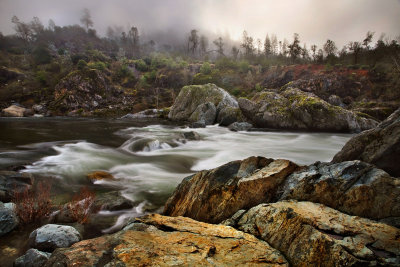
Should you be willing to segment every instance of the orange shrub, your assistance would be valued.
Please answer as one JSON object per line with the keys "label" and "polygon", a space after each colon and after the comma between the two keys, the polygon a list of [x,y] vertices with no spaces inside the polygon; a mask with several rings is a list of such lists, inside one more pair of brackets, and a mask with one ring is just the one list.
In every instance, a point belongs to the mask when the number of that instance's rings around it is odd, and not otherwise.
{"label": "orange shrub", "polygon": [[84,224],[88,222],[90,214],[91,214],[92,210],[92,206],[95,199],[95,193],[91,191],[90,191],[88,187],[83,187],[80,191],[80,192],[74,195],[71,202],[69,203],[67,207],[73,219],[82,224]]}

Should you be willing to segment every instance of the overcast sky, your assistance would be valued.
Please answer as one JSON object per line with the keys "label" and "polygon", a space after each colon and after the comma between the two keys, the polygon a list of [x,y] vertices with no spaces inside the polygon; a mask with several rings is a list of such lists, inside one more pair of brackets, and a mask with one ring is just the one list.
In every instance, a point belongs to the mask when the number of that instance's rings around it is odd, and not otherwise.
{"label": "overcast sky", "polygon": [[108,25],[120,25],[126,27],[133,25],[138,27],[141,33],[149,33],[157,31],[179,30],[183,35],[193,28],[218,34],[224,36],[228,34],[234,39],[240,39],[243,31],[247,30],[253,37],[264,39],[267,33],[275,33],[280,40],[286,37],[290,42],[294,32],[299,33],[301,41],[310,44],[321,44],[329,38],[334,40],[340,47],[352,40],[362,40],[368,30],[376,32],[376,39],[383,32],[392,37],[400,35],[400,0],[250,0],[111,0],[0,0],[0,31],[4,34],[9,34],[13,32],[12,28],[11,17],[16,14],[22,21],[29,21],[34,16],[38,16],[46,26],[49,19],[53,19],[57,25],[79,24],[79,20],[83,8],[87,7],[91,12],[95,27],[100,34],[104,34]]}

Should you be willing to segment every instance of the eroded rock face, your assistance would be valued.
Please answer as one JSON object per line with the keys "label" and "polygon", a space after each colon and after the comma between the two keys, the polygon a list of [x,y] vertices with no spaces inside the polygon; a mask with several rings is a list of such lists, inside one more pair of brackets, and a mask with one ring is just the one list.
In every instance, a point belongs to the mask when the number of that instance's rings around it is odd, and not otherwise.
{"label": "eroded rock face", "polygon": [[[200,117],[206,115],[201,115],[207,113],[207,120],[203,119],[206,125],[215,123],[216,121],[223,124],[231,123],[236,114],[238,117],[234,119],[236,121],[241,114],[236,99],[227,92],[213,84],[206,84],[204,85],[192,85],[183,87],[175,101],[168,115],[169,119],[177,121],[187,121],[194,122],[201,121]],[[215,114],[211,111],[215,109]]]}
{"label": "eroded rock face", "polygon": [[108,235],[93,239],[81,241],[68,248],[55,250],[46,266],[102,266],[106,264],[110,266],[220,266],[288,266],[287,261],[278,251],[269,246],[266,242],[259,240],[253,236],[222,225],[214,225],[198,222],[188,218],[180,217],[168,217],[155,214],[136,219],[136,223],[130,225],[123,230],[112,235]]}
{"label": "eroded rock face", "polygon": [[29,242],[32,247],[44,251],[48,251],[50,252],[57,248],[68,247],[77,242],[81,240],[82,238],[80,234],[74,227],[62,225],[51,224],[47,224],[37,229],[30,234],[29,238]]}
{"label": "eroded rock face", "polygon": [[290,161],[284,160],[276,160],[259,157],[251,157],[241,161],[234,161],[214,169],[197,173],[184,179],[167,202],[164,209],[164,214],[171,216],[186,216],[201,221],[217,223],[231,216],[239,209],[249,208],[258,204],[268,202],[276,198],[276,189],[285,181],[286,177],[294,171],[298,166]]}
{"label": "eroded rock face", "polygon": [[281,90],[272,90],[261,92],[254,96],[251,100],[240,98],[238,102],[244,116],[257,127],[266,128],[292,129],[301,130],[335,131],[336,132],[358,132],[375,127],[378,123],[374,120],[363,118],[352,112],[337,106],[332,105],[311,93],[304,92],[296,88],[288,87]]}
{"label": "eroded rock face", "polygon": [[287,178],[282,190],[283,194],[280,199],[289,199],[304,200],[321,203],[346,213],[349,214],[378,220],[391,217],[397,217],[397,224],[400,225],[400,179],[392,177],[382,170],[375,168],[373,165],[359,161],[349,161],[335,164],[323,163],[316,163],[309,166],[300,171],[294,173]]}
{"label": "eroded rock face", "polygon": [[4,204],[0,201],[0,237],[10,232],[18,226],[18,218],[16,214],[15,213],[15,207],[13,203],[8,203]]}
{"label": "eroded rock face", "polygon": [[386,171],[393,176],[400,177],[400,109],[398,109],[384,121],[375,128],[368,131],[365,131],[355,136],[349,140],[339,153],[336,154],[332,162],[340,162],[348,160],[361,160],[373,164]]}
{"label": "eroded rock face", "polygon": [[11,105],[11,106],[2,110],[1,115],[5,117],[24,117],[24,114],[26,110],[25,108],[15,105]]}
{"label": "eroded rock face", "polygon": [[273,247],[282,252],[293,266],[364,266],[381,264],[387,266],[400,264],[400,229],[366,219],[345,214],[320,204],[309,202],[283,201],[275,203],[259,205],[244,213],[237,222],[236,227],[245,232],[250,233],[266,241]]}

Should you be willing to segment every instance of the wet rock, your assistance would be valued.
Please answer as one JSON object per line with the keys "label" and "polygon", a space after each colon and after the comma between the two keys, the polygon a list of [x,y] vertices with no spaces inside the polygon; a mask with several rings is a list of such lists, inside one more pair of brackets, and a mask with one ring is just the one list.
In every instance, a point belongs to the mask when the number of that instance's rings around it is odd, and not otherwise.
{"label": "wet rock", "polygon": [[193,131],[188,131],[190,132],[185,132],[181,134],[183,139],[190,140],[196,140],[196,141],[201,139],[200,135],[197,132]]}
{"label": "wet rock", "polygon": [[336,106],[343,107],[345,106],[342,101],[340,97],[336,95],[331,95],[328,99],[328,101],[327,102],[332,105]]}
{"label": "wet rock", "polygon": [[16,259],[14,263],[14,267],[40,267],[44,266],[52,254],[40,251],[36,249],[31,248],[22,256]]}
{"label": "wet rock", "polygon": [[44,106],[39,104],[36,104],[32,106],[32,110],[36,113],[41,113],[41,114],[46,112],[46,110]]}
{"label": "wet rock", "polygon": [[[194,122],[201,121],[201,115],[208,111],[207,121],[205,117],[203,120],[206,125],[215,123],[216,120],[220,121],[225,120],[228,122],[232,118],[227,118],[233,114],[230,111],[231,108],[236,109],[238,108],[238,104],[235,98],[229,94],[229,93],[213,84],[207,84],[203,85],[192,85],[183,87],[170,110],[168,118],[175,121],[189,121]],[[216,108],[215,116],[210,116],[214,114],[212,107],[210,103],[212,103]],[[212,122],[209,121],[214,117]]]}
{"label": "wet rock", "polygon": [[323,163],[316,163],[309,166],[288,176],[281,191],[283,193],[280,199],[289,199],[304,200],[321,203],[351,215],[355,215],[379,220],[384,218],[400,216],[400,179],[392,177],[382,170],[375,168],[373,165],[359,161],[349,161],[335,164]]}
{"label": "wet rock", "polygon": [[97,181],[100,180],[113,180],[115,179],[112,174],[109,173],[105,171],[95,171],[86,175],[87,177],[92,183]]}
{"label": "wet rock", "polygon": [[147,109],[133,114],[129,113],[120,118],[123,119],[138,119],[151,118],[155,118],[159,117],[162,112],[162,110],[154,109]]}
{"label": "wet rock", "polygon": [[350,160],[361,160],[373,164],[386,171],[393,176],[400,177],[400,109],[398,109],[384,121],[375,128],[368,131],[365,131],[351,138],[345,145],[340,152],[335,155],[332,162],[340,162]]}
{"label": "wet rock", "polygon": [[50,252],[58,248],[63,248],[68,247],[75,243],[80,241],[82,238],[80,234],[74,227],[62,225],[52,224],[47,224],[35,230],[30,234],[29,239],[30,246],[37,249]]}
{"label": "wet rock", "polygon": [[188,218],[180,217],[173,218],[155,214],[136,219],[137,222],[114,234],[79,242],[68,248],[55,250],[46,266],[58,266],[62,265],[73,266],[77,265],[82,266],[135,266],[241,266],[247,265],[268,266],[289,266],[284,257],[276,250],[271,247],[265,242],[257,239],[253,236],[236,230],[230,227],[219,225],[214,225],[198,222]]}
{"label": "wet rock", "polygon": [[12,105],[7,108],[3,109],[1,115],[5,117],[24,117],[24,113],[26,112],[26,109],[22,107],[16,105]]}
{"label": "wet rock", "polygon": [[29,190],[32,186],[34,179],[33,175],[29,173],[20,173],[13,171],[0,171],[0,201],[7,202],[11,201],[15,194],[16,193],[20,193]]}
{"label": "wet rock", "polygon": [[245,122],[235,122],[231,124],[227,127],[232,131],[246,131],[254,127],[253,126],[253,125],[249,123]]}
{"label": "wet rock", "polygon": [[216,118],[217,110],[214,104],[210,102],[200,104],[191,115],[188,120],[192,122],[204,122],[205,125],[210,125],[214,124]]}
{"label": "wet rock", "polygon": [[94,205],[94,209],[99,210],[104,210],[115,211],[119,210],[130,209],[134,207],[135,203],[132,201],[123,197],[119,191],[111,191],[113,192],[109,192],[98,195],[95,200],[93,204]]}
{"label": "wet rock", "polygon": [[270,90],[261,92],[256,95],[250,100],[243,98],[239,99],[239,105],[245,117],[254,125],[261,128],[270,128],[323,131],[346,132],[358,132],[375,127],[378,123],[374,120],[368,119],[359,116],[353,112],[344,109],[340,107],[331,105],[313,94],[304,92],[296,88],[288,87],[281,90]]}
{"label": "wet rock", "polygon": [[400,262],[400,232],[397,228],[362,218],[345,214],[320,204],[309,202],[283,201],[270,204],[262,204],[254,207],[240,217],[236,227],[240,230],[252,234],[261,239],[266,241],[272,246],[282,252],[293,266],[374,266],[378,265],[391,266],[398,266]]}
{"label": "wet rock", "polygon": [[190,128],[205,128],[206,126],[205,122],[203,121],[196,121],[198,122],[193,122],[190,126]]}
{"label": "wet rock", "polygon": [[18,226],[18,218],[15,212],[15,205],[12,203],[5,203],[0,202],[0,237],[10,232]]}
{"label": "wet rock", "polygon": [[241,161],[234,161],[214,169],[199,172],[191,176],[185,178],[176,189],[165,205],[164,210],[164,215],[175,216],[186,216],[201,221],[214,223],[218,223],[231,216],[237,211],[241,209],[246,209],[261,203],[269,202],[275,198],[277,188],[285,181],[286,177],[296,169],[298,165],[286,160],[276,160],[259,157],[251,157]]}

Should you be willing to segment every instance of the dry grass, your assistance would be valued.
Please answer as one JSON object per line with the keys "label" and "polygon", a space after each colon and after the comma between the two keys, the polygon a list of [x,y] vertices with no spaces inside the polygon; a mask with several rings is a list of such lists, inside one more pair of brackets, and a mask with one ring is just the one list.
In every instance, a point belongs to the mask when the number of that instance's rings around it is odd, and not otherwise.
{"label": "dry grass", "polygon": [[67,207],[71,215],[71,217],[79,223],[84,224],[88,222],[89,221],[89,217],[92,211],[92,206],[95,199],[95,193],[91,191],[90,191],[88,187],[83,187],[80,191],[80,192],[74,195],[71,202],[69,203]]}

